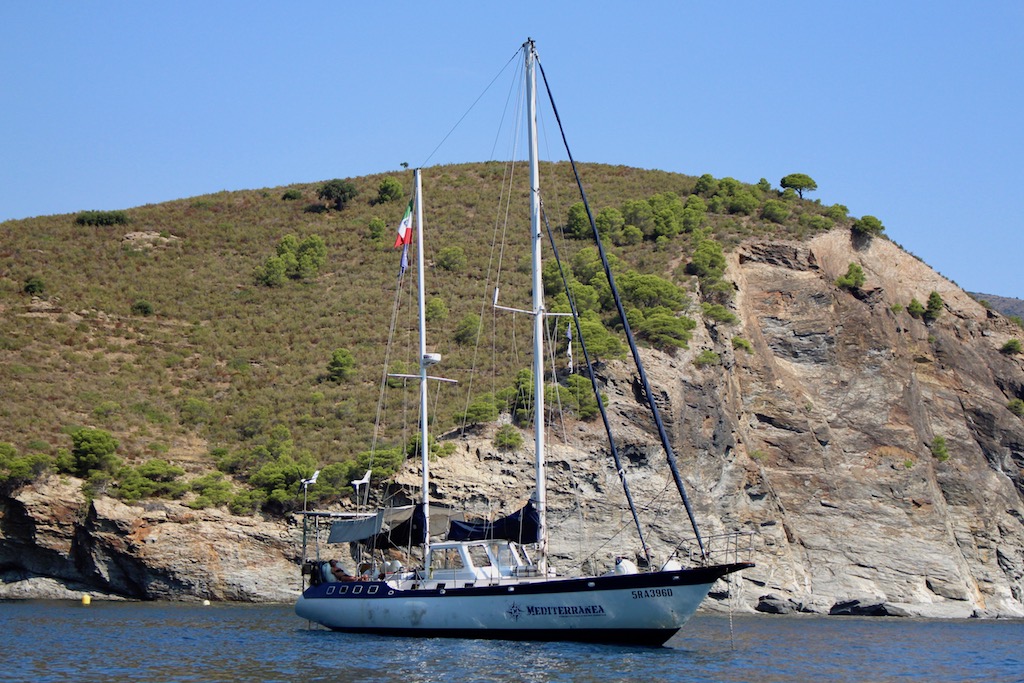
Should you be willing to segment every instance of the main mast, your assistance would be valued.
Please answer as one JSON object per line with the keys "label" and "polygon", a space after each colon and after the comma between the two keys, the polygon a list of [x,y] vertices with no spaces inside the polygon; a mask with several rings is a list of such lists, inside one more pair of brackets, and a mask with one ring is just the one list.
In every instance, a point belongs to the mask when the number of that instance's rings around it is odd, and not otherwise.
{"label": "main mast", "polygon": [[525,72],[527,83],[527,101],[530,201],[532,253],[532,273],[534,338],[533,361],[535,454],[536,462],[536,504],[539,521],[539,546],[538,569],[542,576],[547,574],[546,483],[546,465],[544,449],[545,432],[544,409],[544,370],[543,337],[545,326],[545,316],[541,262],[542,235],[541,230],[536,91],[536,54],[534,42],[529,38],[524,44]]}
{"label": "main mast", "polygon": [[426,348],[425,303],[423,228],[423,211],[421,174],[420,169],[414,169],[415,232],[417,243],[418,321],[419,326],[420,422],[420,443],[422,462],[422,501],[423,523],[423,557],[425,564],[428,560],[430,531],[429,526],[429,468],[427,367],[434,361],[428,358]]}

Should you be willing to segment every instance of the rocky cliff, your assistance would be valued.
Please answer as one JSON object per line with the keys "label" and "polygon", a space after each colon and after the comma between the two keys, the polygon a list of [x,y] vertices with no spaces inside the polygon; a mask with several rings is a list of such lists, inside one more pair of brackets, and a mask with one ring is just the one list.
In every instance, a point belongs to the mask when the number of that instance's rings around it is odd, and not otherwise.
{"label": "rocky cliff", "polygon": [[84,592],[109,598],[258,601],[288,601],[301,589],[298,562],[301,545],[301,530],[294,525],[251,517],[235,517],[220,509],[194,511],[178,503],[161,501],[129,506],[105,496],[88,503],[82,495],[80,480],[50,476],[0,501],[0,597],[77,598]]}
{"label": "rocky cliff", "polygon": [[[672,356],[646,350],[644,359],[705,537],[736,530],[752,532],[755,567],[714,592],[720,604],[747,610],[951,616],[1024,616],[1024,422],[1006,407],[1010,399],[1024,397],[1024,364],[1021,357],[999,353],[1003,343],[1023,332],[886,239],[855,241],[846,230],[836,230],[806,242],[748,242],[732,252],[726,278],[735,283],[737,324],[700,323],[689,349]],[[86,505],[74,481],[51,478],[20,490],[0,506],[0,597],[89,590],[119,597],[287,600],[297,593],[300,532],[295,525],[188,509],[169,501],[133,507],[103,498]],[[555,567],[606,566],[614,556],[639,550],[618,481],[594,426],[572,423],[554,429],[550,455],[552,550]],[[599,367],[630,486],[649,525],[644,530],[657,557],[664,559],[690,531],[629,367],[617,361]],[[517,508],[531,493],[532,453],[498,454],[487,431],[455,436],[457,451],[435,463],[433,499],[495,515]],[[944,311],[928,324],[903,309],[914,298],[924,302],[933,290],[943,298]],[[833,284],[852,262],[862,265],[867,282],[852,293]],[[395,485],[416,489],[419,474],[413,468],[399,474]],[[716,352],[722,362],[697,366],[693,361],[704,349]],[[748,340],[750,351],[734,346],[734,336]],[[932,449],[937,437],[944,438],[947,453]]]}

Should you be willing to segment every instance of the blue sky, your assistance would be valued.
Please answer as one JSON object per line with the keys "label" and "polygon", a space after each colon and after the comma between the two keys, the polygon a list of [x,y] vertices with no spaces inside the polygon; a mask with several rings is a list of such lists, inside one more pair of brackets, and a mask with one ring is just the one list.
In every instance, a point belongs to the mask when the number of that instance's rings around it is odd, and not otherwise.
{"label": "blue sky", "polygon": [[[0,3],[0,220],[91,209],[120,209],[225,190],[252,189],[396,170],[403,161],[415,166],[492,159],[495,124],[482,104],[434,156],[430,153],[528,37],[534,37],[577,159],[773,183],[792,171],[814,177],[822,203],[844,203],[854,215],[879,216],[890,237],[968,290],[1023,298],[1024,220],[1017,204],[1024,188],[1024,2],[664,2],[447,2],[96,2],[38,2]],[[495,98],[503,106],[505,78]]]}

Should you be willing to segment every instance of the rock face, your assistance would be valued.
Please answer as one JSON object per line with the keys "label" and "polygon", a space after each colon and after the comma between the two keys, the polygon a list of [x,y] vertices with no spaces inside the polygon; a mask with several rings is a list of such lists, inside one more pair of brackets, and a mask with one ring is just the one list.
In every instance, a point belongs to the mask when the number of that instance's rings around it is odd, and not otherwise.
{"label": "rock face", "polygon": [[299,592],[298,556],[302,531],[282,523],[232,516],[221,510],[194,511],[177,503],[162,501],[132,506],[104,497],[87,504],[80,491],[81,481],[51,477],[18,492],[14,497],[0,500],[0,597],[75,598],[85,592],[110,598],[281,601],[293,599]]}
{"label": "rock face", "polygon": [[[1003,343],[1022,332],[886,239],[853,242],[847,231],[834,231],[804,243],[750,243],[733,253],[727,277],[735,283],[738,324],[699,327],[689,349],[673,358],[645,351],[645,364],[705,536],[738,530],[755,532],[753,559],[758,566],[713,595],[725,604],[768,612],[946,616],[1024,616],[1024,422],[1007,408],[1009,399],[1024,396],[1022,359],[998,352]],[[614,554],[639,551],[617,480],[591,428],[584,432],[570,427],[566,445],[550,448],[552,553],[567,566],[591,561],[606,567]],[[689,530],[649,418],[637,403],[631,372],[618,361],[600,369],[629,484],[651,523],[644,533],[662,561]],[[531,492],[531,453],[500,458],[483,434],[456,455],[434,464],[437,498],[499,514],[501,496],[516,491],[519,506]],[[902,310],[914,298],[925,303],[931,291],[939,292],[946,309],[927,325]],[[851,293],[833,285],[853,261],[861,265],[867,277],[864,289]],[[706,348],[720,354],[722,365],[696,369],[691,360]],[[940,435],[947,444],[948,458],[935,457],[930,446]],[[735,335],[748,339],[754,352],[732,349]],[[399,480],[414,488],[414,472]]]}
{"label": "rock face", "polygon": [[[731,254],[727,278],[736,284],[736,324],[699,323],[689,348],[673,356],[645,350],[645,366],[706,543],[717,552],[724,531],[751,532],[755,567],[713,591],[711,605],[767,612],[948,616],[1024,616],[1024,421],[1006,408],[1010,399],[1024,397],[1024,361],[999,352],[1005,341],[1023,332],[886,239],[852,242],[849,232],[837,230],[800,243],[746,243]],[[298,592],[301,532],[295,526],[187,508],[168,501],[130,507],[105,498],[86,505],[76,485],[53,478],[26,488],[0,503],[0,598],[86,590],[125,597],[290,600]],[[552,564],[558,569],[608,569],[616,555],[632,555],[641,548],[598,422],[561,424],[550,433],[548,466]],[[646,525],[642,528],[657,563],[664,561],[692,533],[630,368],[616,360],[598,368],[626,479]],[[500,454],[491,443],[493,428],[447,437],[457,441],[456,453],[432,463],[432,499],[492,517],[518,509],[533,492],[532,448]],[[902,310],[914,298],[924,303],[935,290],[946,305],[939,318],[927,324]],[[867,284],[853,293],[833,285],[853,261],[863,266]],[[411,495],[419,486],[418,464],[410,462],[391,486]],[[722,363],[698,368],[692,361],[704,349],[718,353]],[[936,436],[944,438],[949,457],[931,452]],[[752,352],[732,346],[735,336],[749,341]]]}

